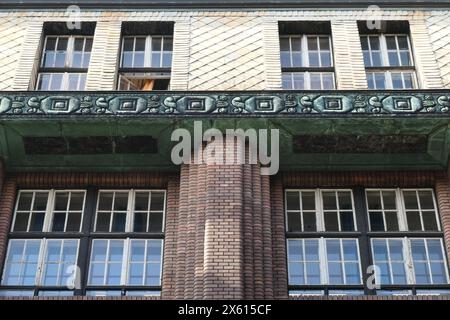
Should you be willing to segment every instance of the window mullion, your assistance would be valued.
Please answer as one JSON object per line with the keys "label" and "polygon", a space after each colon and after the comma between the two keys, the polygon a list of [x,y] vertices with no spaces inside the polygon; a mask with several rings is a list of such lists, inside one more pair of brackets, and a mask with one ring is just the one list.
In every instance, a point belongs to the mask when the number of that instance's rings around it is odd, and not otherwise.
{"label": "window mullion", "polygon": [[151,37],[150,35],[146,37],[146,40],[144,52],[144,66],[147,67],[151,67],[153,62],[152,59],[153,59],[152,54],[152,49],[153,51],[152,44],[152,35]]}
{"label": "window mullion", "polygon": [[301,39],[302,39],[301,43],[302,53],[304,63],[303,67],[310,67],[308,49],[308,45],[307,40],[308,42],[308,37],[305,35],[303,35]]}
{"label": "window mullion", "polygon": [[121,277],[120,284],[124,287],[127,283],[126,278],[127,280],[127,274],[129,267],[129,253],[131,245],[131,238],[127,238],[123,240],[124,245],[123,248],[123,257],[121,273]]}
{"label": "window mullion", "polygon": [[402,189],[398,188],[395,190],[396,196],[396,200],[398,209],[399,227],[399,231],[408,231],[406,213]]}
{"label": "window mullion", "polygon": [[382,62],[383,66],[388,67],[390,66],[388,56],[387,46],[385,34],[381,34],[379,40],[380,38],[380,46]]}
{"label": "window mullion", "polygon": [[321,283],[324,285],[328,285],[329,283],[328,261],[326,254],[326,245],[325,240],[322,236],[319,240],[319,253],[320,251],[319,258],[319,262],[323,271],[321,274]]}
{"label": "window mullion", "polygon": [[408,284],[414,284],[416,283],[415,278],[415,274],[413,264],[411,246],[410,240],[406,237],[402,238],[404,251],[403,253],[405,258],[407,273],[407,280]]}
{"label": "window mullion", "polygon": [[434,283],[431,266],[431,260],[429,255],[428,244],[428,239],[423,239],[425,245],[426,259],[427,268],[429,273],[430,281],[431,284],[435,284]]}
{"label": "window mullion", "polygon": [[316,210],[317,230],[320,231],[325,231],[325,226],[323,209],[322,204],[321,193],[320,189],[316,189],[314,193],[315,194]]}
{"label": "window mullion", "polygon": [[[42,277],[44,265],[44,257],[47,247],[47,241],[49,241],[45,238],[41,238],[43,239],[40,239],[40,248],[38,258],[37,268],[36,272],[35,281],[35,285],[39,286],[42,285]],[[29,241],[34,241],[32,240],[27,240],[27,246]]]}

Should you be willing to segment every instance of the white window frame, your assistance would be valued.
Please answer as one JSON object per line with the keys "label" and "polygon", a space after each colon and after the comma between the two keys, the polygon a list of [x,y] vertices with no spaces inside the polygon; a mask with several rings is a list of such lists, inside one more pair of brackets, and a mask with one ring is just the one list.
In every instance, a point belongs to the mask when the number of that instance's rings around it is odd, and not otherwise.
{"label": "white window frame", "polygon": [[[411,240],[425,240],[426,242],[429,240],[439,240],[440,242],[443,255],[443,260],[445,267],[445,274],[448,285],[450,282],[448,264],[446,256],[446,252],[444,243],[442,238],[416,237],[391,238],[387,237],[381,238],[370,238],[370,248],[372,257],[374,257],[373,242],[375,240],[384,240],[386,244],[388,240],[401,240],[404,258],[405,263],[404,264],[406,275],[407,284],[412,285],[416,284],[415,273],[413,262],[412,253]],[[430,261],[428,258],[427,262],[430,274],[431,275],[430,265]],[[426,254],[429,259],[428,249],[425,245]],[[390,258],[390,253],[389,256],[389,268],[391,269]],[[430,283],[429,286],[438,285],[434,283]],[[392,272],[391,270],[391,282],[392,282]],[[401,286],[403,284],[393,284]],[[388,253],[389,251],[389,247],[387,247]],[[376,263],[374,260],[374,264]]]}
{"label": "white window frame", "polygon": [[[131,263],[130,257],[131,247],[131,242],[136,240],[153,241],[161,241],[161,251],[160,255],[161,257],[159,275],[159,285],[156,286],[161,286],[162,282],[162,274],[164,258],[163,252],[164,252],[164,239],[138,238],[126,238],[120,239],[116,239],[108,238],[109,239],[98,238],[92,239],[91,251],[89,255],[88,275],[87,282],[88,291],[93,291],[88,288],[91,287],[102,287],[109,288],[107,287],[126,286],[137,287],[139,286],[146,287],[145,283],[140,285],[133,284],[129,284],[128,281]],[[107,260],[102,261],[101,263],[105,264],[105,270],[103,276],[103,284],[91,284],[91,269],[93,250],[95,241],[108,241],[107,249],[107,253],[105,259],[109,259],[110,241],[123,241],[123,247],[121,267],[121,272],[120,283],[117,285],[105,284],[107,278],[107,274],[106,269],[108,265],[109,261]],[[145,268],[144,272],[143,276],[145,276]]]}
{"label": "white window frame", "polygon": [[[439,211],[434,190],[431,188],[365,188],[365,199],[367,206],[366,214],[369,224],[369,228],[370,232],[374,232],[371,225],[369,209],[368,206],[367,191],[395,191],[396,197],[397,216],[399,225],[399,232],[409,232],[408,228],[405,204],[403,194],[404,191],[415,191],[417,196],[418,192],[423,191],[431,192],[433,200],[433,204],[435,209],[435,217],[438,229],[436,232],[442,231],[441,223],[439,217]],[[421,220],[422,228],[423,229],[423,220],[421,208],[419,199],[417,199],[418,203],[418,209],[414,211],[419,211]],[[413,231],[416,232],[428,232],[423,230],[422,231]],[[385,219],[384,216],[384,210],[383,213],[383,219]]]}
{"label": "white window frame", "polygon": [[[289,47],[291,66],[281,66],[284,68],[296,68],[293,66],[292,47],[292,38],[299,38],[301,42],[301,50],[302,64],[299,68],[330,68],[334,67],[334,58],[332,40],[332,36],[325,34],[319,35],[321,34],[302,34],[298,35],[280,35],[280,39],[289,39],[289,43],[290,49]],[[319,62],[319,66],[311,66],[309,59],[308,38],[316,38],[318,46]],[[320,55],[322,51],[320,47],[320,43],[319,38],[327,37],[329,42],[330,52],[330,66],[323,66],[322,63],[321,55]]]}
{"label": "white window frame", "polygon": [[[315,192],[316,223],[316,232],[358,232],[358,227],[356,217],[355,205],[353,191],[352,189],[324,189],[319,188],[315,189],[285,189],[284,194],[285,226],[286,230],[288,230],[288,212],[294,212],[299,213],[299,210],[287,210],[287,193],[290,192],[304,192]],[[350,192],[351,196],[352,209],[353,215],[353,222],[354,230],[350,231],[342,231],[342,227],[340,221],[340,214],[339,203],[337,203],[337,207],[336,211],[338,216],[339,231],[329,231],[325,230],[325,218],[323,206],[322,193],[325,192]],[[302,230],[304,230],[303,219],[303,211],[301,206],[300,211],[302,222]],[[295,231],[298,232],[305,232],[303,231]],[[301,198],[300,201],[301,204]]]}
{"label": "white window frame", "polygon": [[[53,219],[54,208],[55,202],[55,194],[60,193],[69,192],[69,194],[74,193],[84,193],[80,224],[80,228],[78,232],[81,232],[84,219],[84,212],[86,204],[86,190],[84,189],[24,189],[18,190],[15,206],[13,219],[10,231],[13,232],[31,232],[29,231],[31,220],[31,214],[28,219],[27,231],[14,231],[20,197],[22,193],[33,193],[33,199],[31,205],[31,209],[27,212],[33,212],[33,206],[36,193],[48,193],[48,195],[45,213],[43,227],[41,232],[54,232],[51,230]],[[61,232],[67,232],[65,231],[55,231],[56,233]],[[67,220],[66,220],[64,225],[67,225]],[[65,217],[67,218],[67,212]]]}
{"label": "white window frame", "polygon": [[[302,247],[304,251],[304,244],[306,240],[314,240],[318,241],[319,260],[320,272],[320,284],[316,284],[319,286],[322,285],[330,285],[328,265],[328,258],[327,253],[326,240],[339,241],[341,253],[343,259],[343,243],[342,245],[343,240],[350,240],[356,242],[357,253],[358,257],[358,262],[360,282],[356,285],[363,285],[363,275],[362,270],[360,249],[359,240],[356,238],[331,238],[321,237],[319,238],[288,238],[286,241],[287,254],[288,274],[288,282],[290,278],[289,262],[290,263],[289,241],[302,241]],[[346,281],[345,267],[343,267],[343,279],[344,283],[339,285],[347,285]],[[340,260],[341,266],[345,263],[345,260]],[[305,261],[303,261],[302,264],[304,269],[305,265]],[[303,284],[307,286],[312,284]]]}
{"label": "white window frame", "polygon": [[[314,89],[317,90],[335,90],[336,86],[335,73],[333,72],[315,72],[317,71],[312,72],[308,71],[296,72],[290,72],[285,71],[287,72],[283,72],[283,76],[288,76],[290,77],[290,81],[291,87],[287,90],[312,90],[311,83],[311,74],[316,74],[320,75],[321,88],[319,89]],[[296,74],[303,74],[304,76],[304,80],[305,88],[303,89],[297,89],[293,87],[294,83],[294,75]],[[331,75],[332,78],[333,88],[329,89],[324,89],[324,81],[323,76],[325,75]]]}
{"label": "white window frame", "polygon": [[[69,90],[69,79],[70,75],[78,75],[77,82],[77,88],[74,90],[84,90],[85,87],[80,87],[81,81],[84,75],[84,82],[86,85],[86,81],[87,73],[73,72],[40,72],[38,75],[37,84],[38,86],[40,82],[42,77],[46,75],[50,75],[50,82],[54,81],[53,80],[53,76],[56,75],[62,75],[62,80],[60,88],[60,90],[64,91],[65,90]],[[44,89],[40,89],[38,90],[44,91]]]}
{"label": "white window frame", "polygon": [[[164,43],[165,39],[172,39],[172,47],[173,45],[173,35],[128,35],[122,37],[121,51],[120,56],[120,68],[131,68],[135,69],[144,68],[170,68],[172,67],[163,67],[163,60],[164,48]],[[127,67],[123,66],[123,59],[125,39],[133,39],[133,51],[129,51],[135,53],[136,43],[136,38],[145,38],[144,63],[144,67]],[[152,66],[152,58],[153,60],[152,54],[153,50],[152,45],[152,38],[161,38],[161,51],[155,51],[160,53],[160,60],[158,66]],[[134,66],[134,55],[133,53],[132,64]],[[172,58],[173,56],[173,48],[172,50]],[[172,66],[172,60],[171,63]]]}
{"label": "white window frame", "polygon": [[[134,212],[135,197],[136,193],[143,192],[149,192],[151,197],[151,192],[158,192],[164,194],[163,216],[162,223],[162,228],[161,233],[165,233],[165,223],[167,207],[167,193],[165,189],[100,189],[97,193],[97,199],[94,223],[94,233],[103,233],[106,231],[97,231],[97,221],[99,210],[100,193],[128,193],[128,202],[127,206],[126,215],[125,232],[133,232]],[[113,219],[111,217],[109,231],[112,227],[112,223]],[[149,199],[149,208],[151,204],[151,199]],[[147,218],[147,222],[149,222],[149,215]],[[147,213],[151,213],[150,209]],[[162,211],[155,210],[154,211],[160,212]],[[141,232],[135,232],[138,233],[143,233]],[[110,211],[111,213],[115,211]]]}
{"label": "white window frame", "polygon": [[[402,83],[405,88],[405,79],[404,74],[409,72],[412,76],[413,89],[417,89],[419,85],[415,69],[415,62],[411,42],[409,34],[394,33],[392,34],[382,33],[380,34],[361,34],[360,37],[364,37],[367,42],[369,55],[371,64],[370,66],[365,66],[367,81],[370,73],[375,85],[375,73],[382,73],[385,75],[386,89],[394,89],[392,77],[392,73],[400,73],[402,76]],[[402,63],[398,41],[398,36],[406,37],[408,45],[409,57],[411,65],[405,66],[402,65],[398,66],[390,66],[388,52],[394,50],[387,50],[387,44],[386,37],[391,37],[395,37],[397,50],[396,50],[400,65]],[[367,41],[370,37],[379,39],[380,49],[381,66],[372,66],[373,63],[372,58],[372,51],[370,41]],[[372,90],[381,90],[381,88],[375,88]],[[383,68],[389,68],[389,70],[383,70]],[[400,69],[402,68],[410,68],[408,69]]]}
{"label": "white window frame", "polygon": [[[8,243],[6,254],[10,253],[11,246],[14,241],[23,241],[27,242],[32,241],[39,242],[39,253],[38,258],[35,278],[33,286],[39,286],[43,285],[43,280],[45,261],[45,255],[47,251],[49,241],[76,241],[77,245],[77,251],[75,259],[75,263],[78,263],[80,244],[80,239],[70,238],[41,238],[37,239],[33,238],[34,239],[10,239]],[[6,265],[7,261],[5,257],[1,282],[2,284],[5,279]],[[75,280],[77,277],[75,273],[79,271],[77,267],[71,272],[75,272],[70,276]],[[55,286],[58,287],[67,287],[67,283]],[[16,285],[19,286],[28,286],[26,285]],[[22,255],[23,258],[23,252]]]}

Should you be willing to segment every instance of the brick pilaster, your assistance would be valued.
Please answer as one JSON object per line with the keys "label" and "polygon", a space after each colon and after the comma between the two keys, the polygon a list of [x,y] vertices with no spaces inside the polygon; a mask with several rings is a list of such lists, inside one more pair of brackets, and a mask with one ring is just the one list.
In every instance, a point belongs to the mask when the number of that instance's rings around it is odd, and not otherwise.
{"label": "brick pilaster", "polygon": [[450,182],[449,178],[444,178],[436,180],[435,188],[438,206],[441,219],[442,229],[444,233],[445,244],[447,249],[448,261],[450,261]]}

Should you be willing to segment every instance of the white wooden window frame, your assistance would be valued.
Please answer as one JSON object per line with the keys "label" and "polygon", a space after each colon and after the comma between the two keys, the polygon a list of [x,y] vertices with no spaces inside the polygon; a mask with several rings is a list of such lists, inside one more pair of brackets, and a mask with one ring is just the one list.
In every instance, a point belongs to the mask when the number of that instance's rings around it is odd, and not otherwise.
{"label": "white wooden window frame", "polygon": [[[438,229],[434,231],[441,231],[441,224],[440,222],[438,208],[435,195],[434,190],[430,188],[366,188],[365,191],[365,198],[366,204],[368,204],[367,191],[395,191],[396,197],[397,216],[399,225],[399,232],[405,232],[409,231],[408,228],[407,220],[405,203],[403,195],[403,191],[416,191],[416,197],[418,197],[418,192],[422,191],[431,192],[432,195],[436,222]],[[420,201],[421,200],[417,199],[419,208],[413,211],[419,211],[421,220],[422,230],[423,232],[424,227],[421,207],[420,206]],[[370,218],[370,214],[368,206],[366,212],[369,223],[369,229],[372,230]],[[383,212],[383,220],[384,218],[384,214]]]}
{"label": "white wooden window frame", "polygon": [[[389,240],[397,240],[402,242],[402,248],[404,260],[404,267],[406,274],[407,285],[416,284],[414,265],[412,254],[411,240],[425,240],[426,242],[429,240],[439,240],[441,245],[445,270],[446,283],[448,284],[450,280],[449,276],[448,265],[444,244],[442,238],[424,238],[414,237],[392,238],[386,237],[388,238],[371,238],[370,245],[370,249],[373,258],[374,256],[374,248],[373,244],[374,240],[384,240],[387,245]],[[391,278],[391,284],[395,284],[393,282],[392,269],[390,255],[389,246],[387,246],[388,253],[388,257],[389,261],[382,261],[384,262],[388,262],[390,270]],[[425,248],[427,256],[427,263],[430,274],[431,275],[430,263],[428,249],[426,244]],[[436,285],[431,278],[431,283],[428,285]],[[375,266],[377,261],[374,261]]]}
{"label": "white wooden window frame", "polygon": [[[112,205],[112,209],[114,209],[114,205],[115,193],[128,193],[128,200],[126,214],[125,232],[133,232],[134,212],[135,197],[136,193],[145,192],[149,192],[151,198],[151,193],[154,192],[163,193],[164,195],[163,215],[162,224],[162,229],[161,233],[164,233],[165,229],[165,223],[167,204],[167,194],[166,190],[162,189],[100,189],[98,193],[95,216],[94,227],[94,232],[105,232],[103,231],[97,231],[97,220],[99,212],[99,208],[100,197],[101,193],[114,193],[114,196]],[[148,210],[147,223],[149,222],[149,216],[151,213],[151,211],[158,212],[162,212],[158,210]],[[110,224],[108,232],[112,232],[112,223],[114,219],[110,218]],[[149,199],[149,209],[151,204],[151,199]],[[100,210],[103,213],[107,212],[107,210]],[[110,211],[111,216],[114,211],[115,210]],[[147,231],[148,229],[148,223],[147,225]],[[137,211],[141,212],[140,210]]]}
{"label": "white wooden window frame", "polygon": [[[120,59],[120,68],[133,68],[137,69],[142,68],[170,68],[171,66],[167,67],[163,67],[163,57],[164,53],[169,52],[173,53],[173,49],[170,51],[164,51],[164,42],[170,38],[173,46],[173,36],[159,35],[141,35],[143,36],[135,35],[129,36],[123,36],[122,39]],[[134,61],[136,49],[136,38],[145,38],[144,63],[144,67],[134,67]],[[132,52],[132,66],[130,67],[123,66],[124,46],[126,39],[133,39],[133,51],[126,51],[128,52]],[[152,45],[152,38],[161,38],[161,50],[157,51],[153,50]],[[153,52],[159,52],[160,56],[160,60],[157,66],[152,66]]]}
{"label": "white wooden window frame", "polygon": [[[79,254],[80,243],[80,239],[65,238],[67,239],[55,239],[42,238],[38,239],[11,239],[8,244],[7,251],[7,255],[10,251],[11,247],[13,243],[17,241],[34,242],[39,242],[39,252],[36,272],[35,276],[35,280],[33,286],[38,286],[43,285],[44,268],[46,264],[45,257],[47,250],[49,241],[61,241],[63,245],[64,241],[76,241],[77,245],[77,251],[75,259],[75,263],[77,263]],[[71,270],[71,276],[75,280],[76,278],[76,273],[78,269],[75,264],[74,270]],[[5,278],[6,266],[8,262],[5,258],[5,263],[2,278],[2,285]],[[68,283],[63,283],[65,284],[56,285],[56,287],[67,287]],[[23,250],[25,250],[27,245],[26,243]],[[22,253],[22,258],[23,260],[24,251]],[[22,269],[25,264],[22,263]],[[60,251],[63,247],[62,245]],[[72,274],[73,271],[75,274]],[[61,256],[61,250],[60,255]]]}
{"label": "white wooden window frame", "polygon": [[[107,276],[107,270],[109,263],[109,254],[111,241],[121,241],[123,245],[122,250],[121,272],[120,283],[116,286],[145,286],[144,282],[140,285],[130,285],[128,282],[131,263],[130,255],[131,251],[131,242],[136,241],[140,241],[145,240],[147,245],[147,241],[158,241],[161,243],[161,247],[160,258],[161,256],[159,275],[159,285],[161,285],[162,279],[163,261],[164,239],[141,239],[135,238],[113,239],[109,239],[97,238],[92,240],[92,247],[89,259],[88,284],[87,282],[88,287],[91,286],[101,286],[106,288],[117,285],[106,284]],[[95,261],[94,263],[98,264],[100,263],[104,264],[103,284],[93,284],[91,281],[91,268],[93,261],[93,249],[96,241],[107,241],[107,249],[104,261]],[[146,268],[144,268],[143,279],[145,276]],[[147,261],[143,264],[146,264],[148,260],[144,260]]]}
{"label": "white wooden window frame", "polygon": [[[74,193],[83,193],[84,195],[82,210],[81,214],[80,227],[78,232],[80,232],[83,224],[84,218],[84,212],[86,201],[86,190],[80,189],[33,189],[31,190],[23,189],[18,191],[18,195],[16,201],[14,212],[14,215],[11,227],[11,232],[15,232],[14,228],[17,216],[18,208],[20,197],[22,193],[33,193],[33,197],[31,205],[31,210],[28,211],[30,215],[29,214],[27,229],[28,230],[19,232],[29,232],[30,228],[31,218],[31,214],[34,210],[33,209],[35,197],[36,193],[48,193],[48,195],[45,213],[43,227],[41,232],[52,232],[51,229],[52,226],[55,201],[55,194],[60,193],[69,192],[69,194]],[[67,225],[67,218],[64,224]],[[19,212],[27,212],[22,210]]]}
{"label": "white wooden window frame", "polygon": [[[294,261],[290,260],[289,243],[291,241],[301,241],[303,250],[303,260],[305,257],[304,253],[305,251],[305,241],[309,240],[313,240],[318,241],[318,245],[320,273],[320,285],[330,285],[328,263],[327,249],[326,244],[327,241],[339,241],[341,252],[341,258],[343,259],[343,240],[348,240],[352,241],[356,243],[356,247],[358,259],[359,276],[360,276],[358,285],[363,283],[360,250],[359,244],[359,240],[355,238],[329,238],[321,237],[319,238],[291,238],[287,239],[286,245],[287,249],[287,258],[288,266],[292,262],[297,263],[301,263],[303,267],[304,271],[304,275],[306,275],[306,260],[300,261]],[[343,285],[347,284],[345,269],[343,265],[347,260],[340,260],[343,274]],[[291,271],[288,267],[288,281],[291,276]],[[305,283],[305,285],[310,285],[312,284]]]}
{"label": "white wooden window frame", "polygon": [[[285,189],[284,195],[285,211],[285,227],[288,231],[288,212],[296,212],[301,214],[302,228],[302,233],[304,229],[303,220],[303,214],[302,207],[300,207],[300,212],[297,210],[287,210],[287,192],[299,192],[299,196],[303,192],[315,192],[316,223],[317,232],[333,232],[325,230],[325,218],[323,206],[323,200],[322,196],[323,192],[350,192],[351,196],[352,209],[353,219],[353,225],[354,229],[351,231],[342,231],[342,227],[340,221],[340,211],[338,199],[337,200],[337,207],[336,211],[338,216],[338,220],[339,232],[354,232],[358,231],[357,226],[356,218],[356,214],[353,191],[352,189],[319,189]],[[345,211],[351,211],[349,210],[342,210]],[[331,210],[325,210],[328,211],[333,211]],[[301,205],[301,198],[300,203]]]}
{"label": "white wooden window frame", "polygon": [[[360,35],[361,39],[364,38],[367,43],[368,50],[362,50],[368,52],[369,54],[371,65],[366,66],[366,76],[367,78],[371,77],[375,87],[376,86],[375,77],[376,73],[384,74],[385,77],[386,89],[401,89],[405,88],[405,74],[411,74],[412,77],[413,89],[418,88],[418,82],[415,70],[415,65],[411,43],[410,38],[408,34],[386,34],[382,33],[377,35],[364,34]],[[411,65],[403,66],[402,64],[400,52],[406,50],[399,50],[398,36],[405,37],[407,38],[409,58]],[[380,47],[381,62],[381,66],[373,66],[372,52],[378,50],[372,50],[371,47],[370,38],[378,38]],[[390,66],[388,52],[396,51],[399,60],[400,66]],[[397,73],[401,74],[403,88],[393,88],[393,80],[392,73]],[[387,44],[386,37],[395,37],[396,45],[396,50],[387,50]],[[382,68],[389,67],[389,70],[377,70],[376,67]],[[399,69],[399,67],[409,67],[409,70]],[[373,90],[381,89],[383,88],[374,88]]]}

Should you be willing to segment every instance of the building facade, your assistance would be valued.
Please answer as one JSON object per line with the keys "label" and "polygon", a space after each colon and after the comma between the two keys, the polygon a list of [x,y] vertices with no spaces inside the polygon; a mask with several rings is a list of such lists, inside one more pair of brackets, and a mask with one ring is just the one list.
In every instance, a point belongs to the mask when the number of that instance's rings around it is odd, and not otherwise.
{"label": "building facade", "polygon": [[[95,299],[99,297],[154,299],[346,299],[425,298],[447,299],[450,295],[450,182],[448,173],[450,106],[450,1],[378,1],[378,7],[367,1],[237,1],[208,3],[204,1],[79,1],[79,7],[51,0],[31,1],[2,1],[0,8],[0,297]],[[199,123],[203,129],[279,129],[279,171],[273,175],[261,174],[267,162],[222,163],[197,162],[177,164],[171,159],[174,129],[182,129],[195,136]],[[225,151],[231,154],[251,154],[248,146],[234,144]],[[206,140],[199,151],[207,150]]]}

